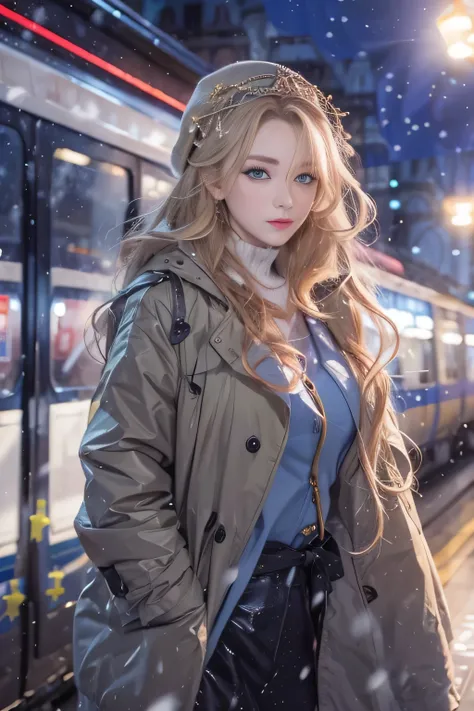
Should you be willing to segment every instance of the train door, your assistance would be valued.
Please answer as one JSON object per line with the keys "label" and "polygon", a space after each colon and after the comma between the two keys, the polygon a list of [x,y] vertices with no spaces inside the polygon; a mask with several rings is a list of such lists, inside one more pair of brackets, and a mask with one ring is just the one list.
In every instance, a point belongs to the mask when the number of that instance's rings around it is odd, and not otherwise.
{"label": "train door", "polygon": [[432,305],[420,299],[382,288],[380,300],[387,314],[396,323],[400,336],[400,345],[398,355],[388,368],[394,384],[394,401],[401,429],[405,432],[420,446],[426,446],[431,437],[436,416],[436,380],[434,327]]}
{"label": "train door", "polygon": [[[89,328],[84,343],[84,330],[94,308],[108,299],[112,291],[116,256],[126,220],[131,218],[130,207],[138,174],[138,160],[120,151],[47,123],[39,122],[37,130],[38,178],[37,310],[36,319],[38,337],[37,408],[37,454],[33,473],[35,510],[35,528],[33,532],[32,581],[35,611],[35,658],[49,658],[48,667],[60,673],[61,658],[68,666],[74,604],[87,580],[88,561],[75,535],[73,521],[83,497],[84,478],[77,455],[79,444],[86,425],[90,399],[98,380],[102,365]],[[37,685],[35,674],[31,673],[28,681],[30,689]]]}
{"label": "train door", "polygon": [[31,210],[28,182],[32,178],[29,148],[32,144],[33,123],[29,118],[0,105],[0,493],[0,707],[7,706],[19,698],[22,692],[21,686],[24,644],[27,622],[26,590],[27,579],[28,518],[24,516],[28,494],[28,465],[26,441],[28,426],[28,385],[25,366],[24,350],[27,342],[28,323],[24,289],[25,277],[25,242],[30,228],[25,218]]}
{"label": "train door", "polygon": [[464,338],[465,343],[466,363],[466,390],[465,413],[466,422],[474,421],[474,318],[470,316],[464,316],[465,333]]}
{"label": "train door", "polygon": [[466,435],[469,437],[469,448],[474,448],[474,436],[473,432],[474,418],[474,318],[470,316],[464,316],[464,326],[465,362],[466,366],[465,375],[465,395],[463,416],[463,423],[468,424]]}
{"label": "train door", "polygon": [[439,370],[438,386],[439,390],[439,414],[436,427],[436,440],[450,439],[460,426],[462,417],[464,394],[464,348],[463,343],[464,339],[460,321],[460,314],[451,310],[436,306],[436,334],[438,354]]}

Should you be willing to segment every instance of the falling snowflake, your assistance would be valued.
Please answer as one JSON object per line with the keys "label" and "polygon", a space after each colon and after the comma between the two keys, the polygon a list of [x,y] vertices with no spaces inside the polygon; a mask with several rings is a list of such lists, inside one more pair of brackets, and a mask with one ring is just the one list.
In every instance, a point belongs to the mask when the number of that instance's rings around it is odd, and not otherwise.
{"label": "falling snowflake", "polygon": [[303,668],[300,673],[299,677],[301,681],[302,681],[307,678],[310,673],[311,669],[311,668],[309,665],[304,667]]}

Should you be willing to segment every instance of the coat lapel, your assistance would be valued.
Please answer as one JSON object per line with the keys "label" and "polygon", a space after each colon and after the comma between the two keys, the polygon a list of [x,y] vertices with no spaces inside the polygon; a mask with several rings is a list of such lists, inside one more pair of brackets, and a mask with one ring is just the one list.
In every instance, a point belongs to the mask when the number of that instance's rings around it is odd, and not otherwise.
{"label": "coat lapel", "polygon": [[[210,273],[198,262],[191,242],[180,241],[178,245],[169,246],[157,253],[147,265],[146,269],[173,269],[177,274],[211,294],[225,304],[225,298],[216,285]],[[228,308],[227,312],[219,325],[210,335],[208,343],[212,350],[231,366],[236,373],[249,377],[242,363],[242,353],[244,333],[244,327],[230,306],[226,304]],[[334,316],[327,323],[329,329],[339,347],[343,350],[344,334],[355,327],[349,307],[338,289],[334,289],[318,300],[318,309]],[[395,421],[387,417],[388,439],[401,474],[405,477],[410,470],[410,462],[402,435]],[[258,370],[259,374],[273,384],[286,383],[286,378],[274,358],[265,358]],[[249,351],[249,362],[252,366],[263,356],[269,356],[269,348],[261,344],[253,344]],[[350,400],[348,404],[353,414],[359,411],[354,401]],[[278,393],[286,403],[290,406],[290,396],[286,393]],[[202,364],[203,369],[208,369],[208,361]],[[208,351],[206,358],[213,358]]]}

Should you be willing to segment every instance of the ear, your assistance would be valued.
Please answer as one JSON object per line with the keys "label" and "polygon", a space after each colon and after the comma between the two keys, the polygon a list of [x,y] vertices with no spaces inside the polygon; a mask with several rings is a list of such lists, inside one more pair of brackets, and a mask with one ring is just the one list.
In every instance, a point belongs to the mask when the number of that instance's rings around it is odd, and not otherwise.
{"label": "ear", "polygon": [[212,196],[216,200],[224,200],[224,192],[221,187],[216,180],[216,176],[211,173],[213,172],[208,169],[202,172],[202,179],[207,189]]}
{"label": "ear", "polygon": [[218,186],[214,183],[206,183],[206,186],[208,190],[212,196],[215,200],[223,200],[224,198],[224,191]]}

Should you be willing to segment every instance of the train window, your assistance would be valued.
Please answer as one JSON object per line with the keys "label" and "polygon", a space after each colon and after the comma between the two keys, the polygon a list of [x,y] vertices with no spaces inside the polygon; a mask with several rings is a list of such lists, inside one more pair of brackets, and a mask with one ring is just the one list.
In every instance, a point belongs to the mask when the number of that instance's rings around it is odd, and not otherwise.
{"label": "train window", "polygon": [[85,154],[64,147],[54,150],[50,205],[51,215],[51,284],[52,288],[50,312],[50,377],[53,388],[58,392],[66,390],[92,390],[97,384],[103,363],[90,355],[89,350],[98,355],[94,349],[90,328],[84,336],[86,326],[94,309],[109,298],[116,266],[116,259],[130,199],[131,182],[129,173],[121,166],[93,159]]}
{"label": "train window", "polygon": [[0,125],[0,398],[9,397],[14,391],[21,373],[21,292],[22,270],[21,264],[23,201],[23,179],[24,157],[23,143],[19,134],[9,126]]}
{"label": "train window", "polygon": [[23,177],[22,172],[24,167],[23,146],[20,135],[13,129],[7,126],[0,125],[0,260],[21,262],[21,228],[23,212],[22,196],[23,192]]}
{"label": "train window", "polygon": [[51,237],[52,241],[51,266],[96,273],[110,274],[114,272],[118,248],[123,233],[130,192],[130,177],[127,171],[120,166],[92,159],[88,155],[62,147],[55,150],[53,156],[50,208],[51,212]]}
{"label": "train window", "polygon": [[439,332],[440,344],[443,355],[443,360],[442,365],[444,372],[444,379],[447,381],[456,381],[463,377],[463,349],[460,347],[464,339],[462,335],[457,313],[444,309],[440,309],[440,327]]}
{"label": "train window", "polygon": [[89,326],[92,312],[107,300],[108,295],[91,294],[84,298],[66,298],[58,294],[52,300],[50,319],[50,353],[51,381],[55,391],[61,391],[65,389],[94,389],[99,379],[103,363],[100,359],[100,354],[95,346],[92,330]]}
{"label": "train window", "polygon": [[466,348],[466,376],[469,381],[474,382],[474,346],[469,344]]}
{"label": "train window", "polygon": [[434,382],[435,378],[434,346],[432,338],[425,340],[401,333],[400,346],[398,357],[400,371],[403,378],[403,385],[405,389],[415,389],[427,384]]}
{"label": "train window", "polygon": [[389,365],[388,373],[397,379],[396,383],[407,389],[416,389],[435,382],[434,324],[431,304],[419,299],[386,289],[381,289],[379,300],[386,313],[397,326],[400,336],[400,346],[397,358]]}
{"label": "train window", "polygon": [[21,365],[21,304],[19,291],[16,285],[10,285],[1,281],[0,286],[0,398],[8,397],[13,393],[19,378]]}
{"label": "train window", "polygon": [[141,186],[140,190],[139,215],[145,219],[148,223],[152,221],[154,216],[161,204],[164,198],[168,196],[176,182],[168,173],[154,165],[142,162]]}

